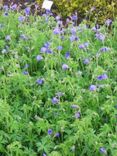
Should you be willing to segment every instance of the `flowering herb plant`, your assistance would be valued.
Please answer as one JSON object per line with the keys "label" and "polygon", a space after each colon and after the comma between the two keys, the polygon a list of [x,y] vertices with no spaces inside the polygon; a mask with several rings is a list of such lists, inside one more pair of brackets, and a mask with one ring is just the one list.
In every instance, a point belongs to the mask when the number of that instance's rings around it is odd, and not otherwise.
{"label": "flowering herb plant", "polygon": [[74,22],[75,17],[70,21],[68,27],[64,28],[60,17],[53,18],[51,12],[48,12],[40,17],[31,14],[29,6],[25,10],[17,11],[19,10],[18,6],[14,5],[10,7],[4,6],[0,13],[0,96],[0,155],[3,156],[84,156],[102,156],[100,155],[116,156],[117,154],[117,78],[117,20],[112,23],[113,27],[112,32],[108,33],[107,25],[98,28],[93,25],[89,30],[83,22],[78,26],[74,26]]}

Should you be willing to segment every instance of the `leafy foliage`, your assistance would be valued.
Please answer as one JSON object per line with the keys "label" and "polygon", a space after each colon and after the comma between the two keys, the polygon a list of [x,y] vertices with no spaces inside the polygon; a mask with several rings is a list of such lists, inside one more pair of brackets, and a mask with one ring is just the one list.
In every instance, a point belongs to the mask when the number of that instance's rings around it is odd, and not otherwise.
{"label": "leafy foliage", "polygon": [[[54,4],[53,11],[60,14],[64,17],[70,16],[72,14],[76,11],[78,15],[79,20],[80,22],[83,18],[87,18],[86,19],[89,24],[90,24],[92,20],[93,22],[103,24],[104,20],[110,18],[110,19],[114,19],[117,15],[117,8],[116,10],[117,5],[116,0],[94,0],[66,0],[54,0]],[[36,1],[40,4],[42,4],[43,1],[42,0],[38,0]]]}
{"label": "leafy foliage", "polygon": [[82,23],[78,26],[75,27],[73,21],[71,21],[67,29],[57,23],[53,17],[48,14],[43,15],[42,17],[29,15],[24,10],[20,12],[14,9],[0,10],[0,94],[0,155],[3,156],[58,156],[102,156],[100,155],[116,156],[117,152],[117,128],[116,130],[117,118],[116,116],[117,112],[117,55],[117,21],[113,22],[111,34],[108,31],[108,26],[104,25],[99,29],[95,28],[93,23],[92,29],[88,29],[84,23]]}

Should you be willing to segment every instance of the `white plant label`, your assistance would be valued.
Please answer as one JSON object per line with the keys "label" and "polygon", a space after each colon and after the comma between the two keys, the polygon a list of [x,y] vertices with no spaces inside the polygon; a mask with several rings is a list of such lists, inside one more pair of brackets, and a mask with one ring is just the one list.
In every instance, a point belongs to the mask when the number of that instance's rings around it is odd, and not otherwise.
{"label": "white plant label", "polygon": [[51,10],[52,4],[53,6],[53,1],[45,0],[44,1],[42,5],[42,9],[43,8],[47,10]]}

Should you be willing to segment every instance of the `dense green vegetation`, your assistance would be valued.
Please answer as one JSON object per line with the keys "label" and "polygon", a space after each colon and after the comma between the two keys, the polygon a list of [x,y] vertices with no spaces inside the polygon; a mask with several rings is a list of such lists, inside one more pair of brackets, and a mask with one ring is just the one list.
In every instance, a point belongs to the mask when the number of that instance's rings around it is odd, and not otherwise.
{"label": "dense green vegetation", "polygon": [[[117,23],[116,19],[113,23],[110,20],[104,21],[105,25],[100,28],[93,24],[89,30],[83,22],[79,26],[75,26],[75,19],[73,15],[73,21],[69,21],[68,27],[64,28],[58,16],[54,19],[48,12],[41,17],[30,15],[30,9],[28,8],[21,12],[16,11],[16,6],[12,7],[10,11],[5,5],[4,9],[0,11],[0,155],[3,156],[82,156],[99,156],[103,155],[112,156],[117,156],[117,80]],[[111,32],[109,31],[108,27],[111,27]]]}

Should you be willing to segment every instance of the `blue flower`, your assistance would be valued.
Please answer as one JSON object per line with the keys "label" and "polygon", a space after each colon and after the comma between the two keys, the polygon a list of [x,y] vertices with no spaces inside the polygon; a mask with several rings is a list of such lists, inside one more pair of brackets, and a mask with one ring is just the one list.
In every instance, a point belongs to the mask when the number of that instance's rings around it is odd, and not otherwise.
{"label": "blue flower", "polygon": [[93,30],[91,31],[98,32],[98,29],[94,26],[92,29]]}
{"label": "blue flower", "polygon": [[79,48],[84,50],[88,48],[89,44],[90,43],[86,42],[84,43],[79,45]]}
{"label": "blue flower", "polygon": [[84,44],[80,44],[79,47],[81,49],[85,49],[85,45]]}
{"label": "blue flower", "polygon": [[104,147],[100,147],[100,150],[99,148],[100,153],[105,154],[107,154],[107,152],[105,148]]}
{"label": "blue flower", "polygon": [[89,90],[92,91],[96,91],[97,88],[96,85],[90,85]]}
{"label": "blue flower", "polygon": [[110,26],[112,24],[112,20],[111,19],[108,19],[105,21],[105,25]]}
{"label": "blue flower", "polygon": [[60,137],[60,133],[58,131],[55,135],[55,137]]}
{"label": "blue flower", "polygon": [[59,20],[58,22],[57,20],[57,24],[60,26],[62,26],[63,22]]}
{"label": "blue flower", "polygon": [[85,48],[88,48],[89,44],[90,43],[86,42],[84,44]]}
{"label": "blue flower", "polygon": [[53,132],[52,129],[48,129],[48,133],[50,136]]}
{"label": "blue flower", "polygon": [[53,31],[54,35],[55,33],[56,35],[61,33],[61,32],[59,28],[55,28]]}
{"label": "blue flower", "polygon": [[72,107],[70,108],[77,109],[79,108],[79,106],[74,104],[70,106]]}
{"label": "blue flower", "polygon": [[98,33],[95,35],[98,40],[103,41],[105,40],[105,35],[101,33]]}
{"label": "blue flower", "polygon": [[49,48],[50,46],[50,42],[46,42],[44,45],[44,47]]}
{"label": "blue flower", "polygon": [[26,7],[28,8],[25,8],[25,14],[28,15],[30,14],[30,7]]}
{"label": "blue flower", "polygon": [[73,21],[77,21],[78,19],[77,15],[73,14],[75,15],[71,15],[73,16],[71,17]]}
{"label": "blue flower", "polygon": [[103,74],[101,75],[100,75],[96,78],[99,80],[104,80],[108,78],[107,74]]}
{"label": "blue flower", "polygon": [[5,37],[6,41],[10,41],[11,39],[10,35],[8,35]]}
{"label": "blue flower", "polygon": [[37,55],[36,59],[38,60],[36,61],[40,61],[44,59],[43,58],[41,55]]}
{"label": "blue flower", "polygon": [[8,12],[5,12],[4,15],[5,16],[7,17],[8,16]]}
{"label": "blue flower", "polygon": [[47,156],[44,152],[42,156]]}
{"label": "blue flower", "polygon": [[42,85],[44,83],[44,79],[39,79],[35,82],[37,82],[37,84]]}
{"label": "blue flower", "polygon": [[76,35],[76,28],[74,27],[70,29],[72,30],[71,31],[72,35]]}
{"label": "blue flower", "polygon": [[81,113],[80,112],[76,112],[75,115],[76,120],[77,119],[81,117]]}
{"label": "blue flower", "polygon": [[54,104],[58,104],[59,103],[59,99],[57,97],[53,97],[51,101],[53,105]]}
{"label": "blue flower", "polygon": [[65,54],[65,58],[68,59],[70,58],[70,52],[66,52]]}
{"label": "blue flower", "polygon": [[20,38],[24,40],[28,40],[28,38],[25,34],[21,34],[20,37]]}
{"label": "blue flower", "polygon": [[111,49],[107,47],[103,47],[99,50],[102,52],[106,52],[110,50]]}
{"label": "blue flower", "polygon": [[47,49],[46,53],[51,54],[54,52],[50,49]]}
{"label": "blue flower", "polygon": [[58,46],[57,49],[59,51],[60,51],[64,48],[62,46]]}
{"label": "blue flower", "polygon": [[23,16],[19,16],[18,18],[19,22],[23,22],[25,19],[25,17]]}
{"label": "blue flower", "polygon": [[13,4],[11,7],[12,10],[16,10],[17,8],[17,4]]}
{"label": "blue flower", "polygon": [[8,11],[9,7],[8,9],[8,5],[4,5],[3,8],[5,11]]}
{"label": "blue flower", "polygon": [[71,37],[70,35],[70,40],[71,42],[79,40],[78,39],[78,37],[74,35],[72,35]]}
{"label": "blue flower", "polygon": [[65,94],[61,92],[57,92],[56,95],[58,97],[60,97],[64,95]]}
{"label": "blue flower", "polygon": [[90,63],[90,60],[87,58],[83,60],[83,63],[87,65],[88,64]]}
{"label": "blue flower", "polygon": [[60,16],[56,16],[55,18],[58,22],[61,18]]}
{"label": "blue flower", "polygon": [[69,68],[70,67],[66,64],[63,64],[62,67],[63,70],[68,70]]}
{"label": "blue flower", "polygon": [[48,50],[47,49],[46,47],[42,47],[40,51],[43,53],[44,53]]}
{"label": "blue flower", "polygon": [[27,71],[23,71],[24,76],[25,75],[28,75],[30,73]]}

